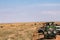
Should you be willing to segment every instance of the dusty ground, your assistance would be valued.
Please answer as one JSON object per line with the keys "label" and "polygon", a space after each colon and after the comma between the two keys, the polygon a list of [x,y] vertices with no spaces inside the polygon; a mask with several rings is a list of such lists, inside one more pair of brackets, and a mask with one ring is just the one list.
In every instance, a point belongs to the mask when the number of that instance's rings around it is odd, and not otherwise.
{"label": "dusty ground", "polygon": [[[43,26],[43,24],[42,26],[43,22],[30,22],[28,23],[1,23],[0,26],[0,40],[32,40],[34,36],[32,35],[37,33],[36,32],[36,31],[38,28]],[[59,40],[60,38],[59,34],[56,39],[57,40]],[[59,22],[56,23],[60,24]]]}
{"label": "dusty ground", "polygon": [[60,36],[58,34],[56,40],[60,40]]}

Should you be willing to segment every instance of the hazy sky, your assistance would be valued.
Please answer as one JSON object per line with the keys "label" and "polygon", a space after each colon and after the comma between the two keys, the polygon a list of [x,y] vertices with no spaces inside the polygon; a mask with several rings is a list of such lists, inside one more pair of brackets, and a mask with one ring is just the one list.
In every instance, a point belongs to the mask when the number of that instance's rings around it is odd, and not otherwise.
{"label": "hazy sky", "polygon": [[40,21],[38,22],[43,21],[60,21],[60,0],[0,0],[0,23],[5,23],[9,22],[7,23],[12,22],[35,22]]}

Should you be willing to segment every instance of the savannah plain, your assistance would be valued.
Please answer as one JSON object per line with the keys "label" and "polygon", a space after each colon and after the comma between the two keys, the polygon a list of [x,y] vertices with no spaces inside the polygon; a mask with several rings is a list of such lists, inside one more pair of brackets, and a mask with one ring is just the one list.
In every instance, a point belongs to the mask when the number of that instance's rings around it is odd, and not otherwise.
{"label": "savannah plain", "polygon": [[[24,23],[0,23],[0,40],[36,40],[38,38],[37,34],[37,30],[41,27],[42,27],[44,22],[28,22]],[[60,40],[60,36],[58,34],[56,37],[56,40]],[[54,22],[56,23],[60,25],[60,22]],[[41,35],[41,37],[42,37],[42,36]]]}

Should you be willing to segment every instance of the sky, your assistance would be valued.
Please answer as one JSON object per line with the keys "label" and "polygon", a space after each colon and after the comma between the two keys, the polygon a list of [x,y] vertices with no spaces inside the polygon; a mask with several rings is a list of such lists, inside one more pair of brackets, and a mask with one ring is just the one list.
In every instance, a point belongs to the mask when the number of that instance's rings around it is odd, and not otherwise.
{"label": "sky", "polygon": [[60,0],[0,0],[0,23],[8,23],[12,22],[10,23],[15,22],[40,22],[43,21],[41,22],[46,21],[60,21],[60,17],[59,19],[60,15]]}

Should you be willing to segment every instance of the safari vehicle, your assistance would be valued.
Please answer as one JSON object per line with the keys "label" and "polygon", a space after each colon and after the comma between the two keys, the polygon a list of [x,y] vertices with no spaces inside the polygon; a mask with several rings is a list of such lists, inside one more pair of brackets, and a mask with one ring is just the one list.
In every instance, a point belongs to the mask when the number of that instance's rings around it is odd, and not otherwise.
{"label": "safari vehicle", "polygon": [[56,26],[56,30],[58,35],[60,35],[60,26]]}
{"label": "safari vehicle", "polygon": [[40,28],[38,31],[38,33],[43,33],[44,34],[44,38],[48,39],[55,38],[56,38],[56,27],[54,23],[55,22],[46,22],[44,27]]}

